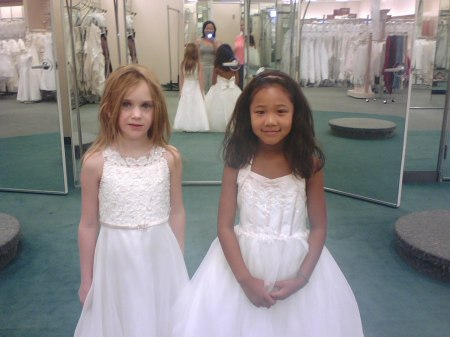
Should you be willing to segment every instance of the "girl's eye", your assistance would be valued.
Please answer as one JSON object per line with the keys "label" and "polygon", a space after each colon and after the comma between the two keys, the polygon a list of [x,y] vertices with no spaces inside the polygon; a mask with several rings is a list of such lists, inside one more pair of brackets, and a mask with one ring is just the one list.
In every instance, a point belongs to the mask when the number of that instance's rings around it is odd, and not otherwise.
{"label": "girl's eye", "polygon": [[123,101],[122,103],[122,107],[126,108],[130,108],[132,106],[131,102],[127,101]]}
{"label": "girl's eye", "polygon": [[142,105],[143,109],[148,110],[150,110],[154,108],[154,104],[152,103],[145,103]]}
{"label": "girl's eye", "polygon": [[255,110],[254,113],[258,115],[260,115],[264,114],[264,110]]}

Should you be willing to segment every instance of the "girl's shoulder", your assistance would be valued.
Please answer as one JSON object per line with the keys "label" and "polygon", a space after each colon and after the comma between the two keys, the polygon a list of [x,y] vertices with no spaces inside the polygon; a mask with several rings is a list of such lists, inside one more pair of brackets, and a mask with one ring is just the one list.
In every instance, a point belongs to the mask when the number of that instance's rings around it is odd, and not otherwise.
{"label": "girl's shoulder", "polygon": [[105,159],[104,158],[103,150],[98,150],[91,153],[87,153],[83,160],[82,165],[82,173],[98,177],[101,177],[103,170],[104,163]]}
{"label": "girl's shoulder", "polygon": [[163,156],[166,160],[169,166],[169,168],[180,165],[182,160],[181,155],[178,149],[172,145],[166,145],[164,148]]}

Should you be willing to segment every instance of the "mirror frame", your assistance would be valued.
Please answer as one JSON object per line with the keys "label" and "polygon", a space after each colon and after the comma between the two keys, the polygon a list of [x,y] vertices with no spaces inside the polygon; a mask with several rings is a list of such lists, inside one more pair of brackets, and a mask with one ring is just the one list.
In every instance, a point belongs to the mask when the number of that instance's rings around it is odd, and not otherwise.
{"label": "mirror frame", "polygon": [[[41,189],[4,187],[0,186],[0,191],[11,192],[45,194],[66,195],[68,192],[68,183],[66,158],[64,136],[64,128],[63,123],[64,117],[62,112],[63,110],[63,102],[66,98],[62,89],[61,91],[61,85],[64,81],[63,70],[58,66],[64,62],[63,55],[56,46],[60,38],[59,32],[57,28],[62,14],[61,8],[54,1],[48,0],[50,9],[50,13],[49,14],[51,22],[51,31],[53,43],[53,47],[52,51],[56,67],[55,77],[56,87],[56,100],[58,124],[59,139],[61,152],[62,177],[63,181],[61,190]],[[11,0],[0,4],[0,7],[9,6],[25,6],[23,0]]]}

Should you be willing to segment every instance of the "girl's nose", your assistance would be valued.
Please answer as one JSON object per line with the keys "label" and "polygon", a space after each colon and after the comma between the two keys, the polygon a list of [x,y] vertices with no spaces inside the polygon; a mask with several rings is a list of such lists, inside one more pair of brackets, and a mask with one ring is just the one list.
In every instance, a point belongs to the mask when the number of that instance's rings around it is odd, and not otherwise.
{"label": "girl's nose", "polygon": [[266,115],[265,124],[268,125],[272,125],[276,124],[276,119],[274,115],[275,114],[269,113]]}
{"label": "girl's nose", "polygon": [[133,106],[132,113],[132,117],[136,118],[140,118],[142,115],[142,113],[139,107],[140,106],[135,106],[134,108]]}

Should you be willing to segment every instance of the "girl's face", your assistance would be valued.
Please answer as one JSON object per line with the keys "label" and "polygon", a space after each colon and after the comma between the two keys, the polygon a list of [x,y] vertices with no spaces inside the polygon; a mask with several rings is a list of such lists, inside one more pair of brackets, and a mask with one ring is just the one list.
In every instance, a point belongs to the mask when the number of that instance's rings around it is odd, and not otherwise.
{"label": "girl's face", "polygon": [[125,95],[120,109],[119,118],[119,128],[122,136],[129,139],[141,139],[148,138],[147,133],[150,128],[151,128],[154,117],[154,103],[151,96],[150,91],[146,82],[140,81],[137,85],[129,89]]}
{"label": "girl's face", "polygon": [[214,26],[214,25],[210,23],[206,25],[204,30],[204,34],[206,38],[212,38],[214,34],[215,31]]}
{"label": "girl's face", "polygon": [[294,110],[293,104],[288,94],[280,86],[276,85],[275,86],[267,87],[260,90],[255,94],[250,106],[250,111],[252,130],[262,143],[269,145],[280,145],[292,129],[292,125]]}

